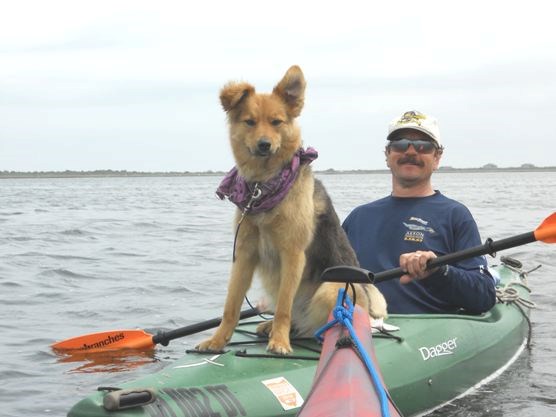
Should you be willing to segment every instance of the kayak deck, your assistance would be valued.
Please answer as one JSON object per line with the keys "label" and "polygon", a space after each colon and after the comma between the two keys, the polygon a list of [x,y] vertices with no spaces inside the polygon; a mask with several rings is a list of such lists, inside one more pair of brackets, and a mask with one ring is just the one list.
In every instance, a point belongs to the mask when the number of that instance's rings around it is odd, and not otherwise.
{"label": "kayak deck", "polygon": [[[240,323],[231,342],[223,354],[189,353],[171,365],[157,373],[121,385],[121,389],[140,388],[152,388],[158,393],[156,401],[146,405],[115,411],[107,411],[103,406],[104,392],[97,392],[77,403],[69,412],[69,417],[116,416],[222,417],[245,416],[253,417],[280,416],[295,416],[311,388],[320,352],[320,345],[312,339],[292,339],[293,355],[286,357],[267,354],[266,341],[254,333],[258,321],[250,319]],[[373,339],[379,366],[393,401],[405,416],[420,414],[436,408],[459,396],[508,365],[522,351],[528,328],[527,318],[519,308],[512,304],[498,303],[490,312],[479,316],[459,315],[391,315],[386,322],[401,329],[390,335],[374,334]],[[529,290],[518,284],[522,281],[518,271],[502,266],[497,268],[503,284],[513,281],[520,296],[527,299]]]}

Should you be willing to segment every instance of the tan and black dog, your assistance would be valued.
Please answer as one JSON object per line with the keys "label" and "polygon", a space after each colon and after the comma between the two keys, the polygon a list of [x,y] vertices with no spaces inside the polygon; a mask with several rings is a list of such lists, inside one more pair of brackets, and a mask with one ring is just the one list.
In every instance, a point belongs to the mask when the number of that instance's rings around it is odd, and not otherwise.
{"label": "tan and black dog", "polygon": [[[305,79],[299,66],[292,66],[270,94],[256,93],[252,85],[242,82],[230,82],[220,92],[220,100],[228,118],[231,145],[236,165],[223,182],[218,192],[222,199],[225,195],[239,207],[236,219],[240,224],[222,322],[212,337],[196,346],[200,351],[219,351],[228,343],[237,324],[242,303],[256,271],[260,278],[274,310],[274,319],[259,326],[257,332],[269,335],[268,350],[280,354],[291,353],[290,330],[294,330],[296,335],[311,336],[315,330],[326,323],[328,316],[336,301],[338,290],[343,284],[321,283],[320,276],[327,267],[339,265],[358,265],[356,257],[341,226],[331,201],[321,182],[315,179],[309,164],[317,155],[313,149],[303,150],[300,130],[295,121],[300,114],[304,104]],[[356,285],[356,301],[375,318],[386,317],[386,302],[376,287],[370,285]]]}

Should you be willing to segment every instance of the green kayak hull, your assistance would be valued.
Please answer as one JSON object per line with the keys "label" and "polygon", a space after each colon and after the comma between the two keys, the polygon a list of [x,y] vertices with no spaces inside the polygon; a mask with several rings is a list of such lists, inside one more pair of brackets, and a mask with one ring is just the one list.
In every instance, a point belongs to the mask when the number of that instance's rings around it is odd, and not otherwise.
{"label": "green kayak hull", "polygon": [[[107,391],[96,392],[78,402],[68,413],[68,417],[104,417],[161,416],[174,417],[295,416],[311,388],[317,365],[320,347],[316,342],[307,339],[293,342],[294,354],[290,357],[276,357],[265,353],[266,344],[253,334],[256,324],[252,319],[240,323],[228,351],[220,355],[189,353],[161,371],[134,381],[122,383],[118,388],[140,392],[149,389],[156,394],[154,402],[109,412],[103,405]],[[445,404],[495,377],[514,361],[524,348],[529,330],[528,309],[513,303],[498,303],[491,311],[480,316],[458,315],[391,315],[386,323],[400,328],[390,336],[375,335],[373,339],[379,366],[392,399],[404,416],[424,414]],[[529,300],[529,291],[523,281],[524,274],[514,268],[502,264],[494,268],[501,277],[500,289],[510,284],[522,299]]]}

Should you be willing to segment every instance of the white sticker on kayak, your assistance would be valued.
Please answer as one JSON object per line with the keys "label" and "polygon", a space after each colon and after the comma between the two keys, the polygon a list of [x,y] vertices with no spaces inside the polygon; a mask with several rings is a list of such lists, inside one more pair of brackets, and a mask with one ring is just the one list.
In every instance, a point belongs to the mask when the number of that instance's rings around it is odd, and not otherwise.
{"label": "white sticker on kayak", "polygon": [[289,410],[300,407],[303,405],[304,400],[296,389],[283,377],[279,377],[272,379],[261,381],[273,394],[277,398],[284,410]]}

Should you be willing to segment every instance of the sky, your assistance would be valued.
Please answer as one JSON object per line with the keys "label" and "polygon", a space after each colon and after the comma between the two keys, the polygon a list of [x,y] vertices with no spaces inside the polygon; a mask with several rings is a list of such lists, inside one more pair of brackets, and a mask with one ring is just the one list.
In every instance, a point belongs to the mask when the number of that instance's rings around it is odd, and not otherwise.
{"label": "sky", "polygon": [[270,92],[291,65],[300,65],[307,81],[305,107],[299,119],[304,145],[316,147],[320,156],[314,163],[315,169],[386,169],[383,152],[389,122],[409,109],[437,117],[445,150],[441,165],[459,168],[478,167],[491,163],[507,168],[529,163],[538,166],[556,166],[556,157],[552,149],[555,137],[556,103],[556,27],[549,1],[354,1],[212,1],[156,1],[98,0],[94,1],[20,0],[4,4],[0,18],[0,171],[126,170],[133,171],[228,171],[233,165],[225,116],[218,98],[220,88],[230,80],[251,82],[259,92]]}

